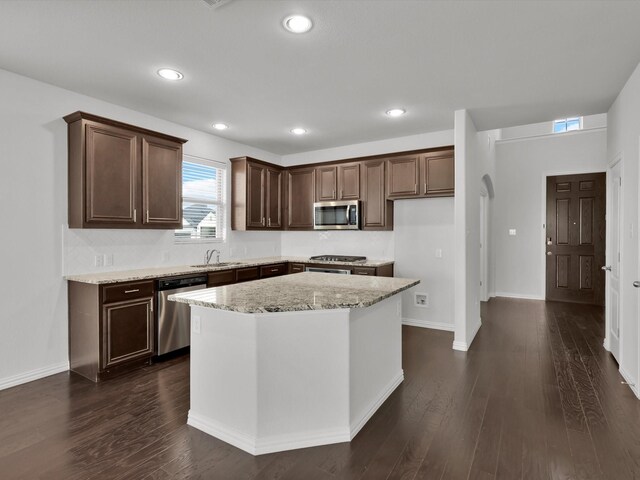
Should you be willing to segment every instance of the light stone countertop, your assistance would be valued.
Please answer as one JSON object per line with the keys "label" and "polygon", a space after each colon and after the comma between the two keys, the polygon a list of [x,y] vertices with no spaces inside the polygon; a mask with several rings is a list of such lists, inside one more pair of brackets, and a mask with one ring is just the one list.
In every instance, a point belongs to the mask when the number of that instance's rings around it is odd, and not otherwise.
{"label": "light stone countertop", "polygon": [[169,295],[168,300],[194,305],[244,313],[259,313],[335,309],[362,308],[370,306],[395,294],[419,284],[421,280],[389,277],[370,277],[354,275],[339,275],[327,273],[304,272],[290,275],[282,276],[179,294]]}
{"label": "light stone countertop", "polygon": [[391,260],[367,260],[363,262],[334,262],[311,260],[307,257],[276,256],[260,258],[239,260],[228,259],[224,262],[234,262],[229,265],[217,266],[213,264],[206,267],[195,267],[187,265],[137,269],[120,271],[100,272],[65,276],[64,280],[95,284],[105,284],[170,277],[191,274],[205,274],[210,272],[265,265],[277,263],[308,263],[332,265],[347,265],[363,267],[378,267],[395,263]]}

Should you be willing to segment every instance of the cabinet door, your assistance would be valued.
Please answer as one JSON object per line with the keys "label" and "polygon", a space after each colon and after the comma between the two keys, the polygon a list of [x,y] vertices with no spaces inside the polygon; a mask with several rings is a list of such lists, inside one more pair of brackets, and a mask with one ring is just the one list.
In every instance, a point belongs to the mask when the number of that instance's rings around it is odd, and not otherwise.
{"label": "cabinet door", "polygon": [[315,172],[316,178],[316,201],[331,201],[337,199],[336,193],[337,191],[337,166],[329,166],[327,167],[317,167]]}
{"label": "cabinet door", "polygon": [[247,227],[257,228],[261,228],[266,225],[265,214],[265,186],[266,166],[255,164],[249,162],[247,165]]}
{"label": "cabinet door", "polygon": [[385,170],[386,164],[385,160],[370,160],[362,163],[362,189],[363,193],[362,198],[362,229],[392,229],[392,219],[391,212],[387,210],[392,208],[392,202],[386,200],[385,191]]}
{"label": "cabinet door", "polygon": [[142,137],[142,190],[143,194],[142,203],[143,216],[142,221],[144,225],[168,228],[182,228],[182,145],[166,140],[150,137]]}
{"label": "cabinet door", "polygon": [[341,200],[360,200],[360,163],[353,163],[351,164],[343,164],[338,166],[338,178],[339,194],[338,198]]}
{"label": "cabinet door", "polygon": [[103,342],[102,369],[106,368],[133,360],[149,357],[153,354],[154,325],[153,316],[153,297],[138,299],[103,305],[103,329],[102,334]]}
{"label": "cabinet door", "polygon": [[455,177],[454,166],[454,155],[452,150],[445,152],[436,152],[423,155],[421,159],[422,194],[429,196],[452,196],[454,193]]}
{"label": "cabinet door", "polygon": [[85,221],[90,224],[136,224],[136,186],[138,182],[138,151],[137,134],[111,126],[94,124],[89,123],[86,127],[86,156]]}
{"label": "cabinet door", "polygon": [[398,198],[415,196],[419,195],[418,184],[419,155],[409,155],[405,156],[395,157],[387,159],[388,167],[388,179],[387,196],[390,198]]}
{"label": "cabinet door", "polygon": [[283,175],[282,171],[277,169],[267,168],[266,172],[267,178],[266,202],[267,218],[267,228],[282,228],[282,206],[283,186],[282,188]]}
{"label": "cabinet door", "polygon": [[287,228],[294,229],[305,229],[309,230],[313,229],[314,223],[314,216],[313,205],[315,197],[314,186],[315,188],[315,172],[313,168],[301,168],[289,170],[287,180]]}

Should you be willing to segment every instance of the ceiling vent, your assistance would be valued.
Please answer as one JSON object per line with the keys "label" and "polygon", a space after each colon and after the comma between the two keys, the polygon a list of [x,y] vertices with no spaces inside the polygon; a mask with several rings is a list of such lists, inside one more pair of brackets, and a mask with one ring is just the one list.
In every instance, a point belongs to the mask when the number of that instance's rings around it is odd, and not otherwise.
{"label": "ceiling vent", "polygon": [[203,0],[206,4],[210,6],[210,7],[217,8],[223,5],[231,2],[233,0]]}

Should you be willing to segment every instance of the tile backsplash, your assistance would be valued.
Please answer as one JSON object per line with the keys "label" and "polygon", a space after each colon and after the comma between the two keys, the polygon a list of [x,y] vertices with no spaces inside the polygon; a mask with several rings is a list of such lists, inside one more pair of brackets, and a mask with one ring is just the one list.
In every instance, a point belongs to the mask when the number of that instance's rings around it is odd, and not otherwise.
{"label": "tile backsplash", "polygon": [[[62,225],[63,261],[62,270],[65,275],[88,273],[103,271],[202,263],[206,249],[217,249],[221,251],[221,259],[280,255],[280,232],[230,232],[225,242],[209,243],[195,243],[191,244],[175,243],[173,231],[155,230],[82,229],[70,229]],[[96,266],[95,256],[102,256],[102,260],[111,258],[111,265]]]}

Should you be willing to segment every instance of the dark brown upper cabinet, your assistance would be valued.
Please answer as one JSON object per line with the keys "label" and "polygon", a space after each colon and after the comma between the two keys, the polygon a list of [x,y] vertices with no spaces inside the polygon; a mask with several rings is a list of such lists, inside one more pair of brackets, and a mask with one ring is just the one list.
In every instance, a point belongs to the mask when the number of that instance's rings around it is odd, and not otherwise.
{"label": "dark brown upper cabinet", "polygon": [[418,183],[419,181],[419,169],[420,155],[408,155],[393,157],[387,159],[387,194],[388,198],[404,198],[419,195]]}
{"label": "dark brown upper cabinet", "polygon": [[450,147],[443,148],[413,155],[394,156],[387,159],[387,198],[394,199],[425,197],[432,197],[453,196],[455,183],[454,162],[454,150]]}
{"label": "dark brown upper cabinet", "polygon": [[332,201],[337,199],[337,166],[333,165],[331,166],[315,168],[316,188],[316,201]]}
{"label": "dark brown upper cabinet", "polygon": [[232,166],[232,230],[251,230],[282,229],[283,183],[283,173],[280,167],[248,157],[231,158]]}
{"label": "dark brown upper cabinet", "polygon": [[76,112],[63,118],[68,124],[68,222],[70,228],[144,228],[173,229],[182,227],[181,193],[182,189],[182,146],[186,140],[166,135],[83,112]]}
{"label": "dark brown upper cabinet", "polygon": [[284,193],[283,186],[283,180],[284,176],[282,170],[270,167],[267,167],[266,174],[267,178],[266,185],[267,185],[266,194],[267,228],[280,229],[283,227],[283,197]]}
{"label": "dark brown upper cabinet", "polygon": [[454,158],[454,154],[453,150],[447,150],[445,151],[436,151],[423,154],[420,159],[421,183],[421,194],[429,197],[446,196],[453,196],[455,183]]}
{"label": "dark brown upper cabinet", "polygon": [[325,166],[316,167],[315,171],[316,179],[316,201],[353,200],[360,200],[360,162],[353,163]]}
{"label": "dark brown upper cabinet", "polygon": [[286,229],[312,230],[314,226],[314,218],[313,205],[315,197],[315,169],[312,167],[304,167],[300,168],[287,169],[287,206]]}
{"label": "dark brown upper cabinet", "polygon": [[386,162],[383,158],[376,160],[371,160],[362,162],[362,189],[361,224],[363,230],[393,230],[393,202],[387,199],[385,193],[385,178]]}

